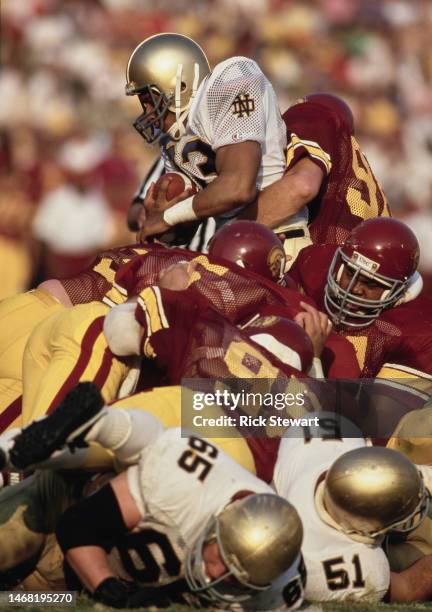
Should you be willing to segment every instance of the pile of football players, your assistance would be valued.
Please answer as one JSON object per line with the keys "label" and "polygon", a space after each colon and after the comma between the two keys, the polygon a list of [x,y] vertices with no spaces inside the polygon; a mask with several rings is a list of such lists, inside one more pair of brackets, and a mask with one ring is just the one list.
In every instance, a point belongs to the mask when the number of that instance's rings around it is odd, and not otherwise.
{"label": "pile of football players", "polygon": [[[432,525],[428,515],[432,470],[432,300],[422,293],[418,241],[409,227],[391,217],[388,203],[356,139],[352,114],[344,101],[330,94],[311,94],[280,114],[272,87],[253,59],[232,57],[211,69],[203,50],[190,38],[176,34],[159,34],[143,41],[132,53],[127,66],[126,94],[137,96],[143,112],[134,125],[147,142],[160,146],[160,156],[131,205],[127,223],[138,232],[138,243],[102,252],[90,267],[74,278],[47,280],[34,290],[0,302],[0,468],[19,481],[0,491],[0,574],[2,590],[74,590],[113,608],[167,607],[178,603],[196,607],[255,610],[296,609],[308,603],[331,601],[423,601],[432,599]],[[272,394],[302,389],[308,400],[283,412],[284,417],[311,417],[276,431],[265,426],[243,427],[238,416],[272,415],[272,407],[208,402],[205,412],[211,422],[225,424],[202,433],[187,428],[195,394],[224,389],[255,393],[265,385]]]}

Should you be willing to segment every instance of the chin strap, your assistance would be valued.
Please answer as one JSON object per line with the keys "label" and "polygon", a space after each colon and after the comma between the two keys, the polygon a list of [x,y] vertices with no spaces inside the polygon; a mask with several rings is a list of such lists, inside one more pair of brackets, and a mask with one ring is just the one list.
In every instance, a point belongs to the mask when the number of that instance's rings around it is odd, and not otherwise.
{"label": "chin strap", "polygon": [[199,65],[194,62],[194,77],[192,87],[192,93],[186,106],[181,112],[181,90],[182,80],[183,64],[178,64],[176,77],[175,98],[175,109],[176,121],[167,132],[173,140],[179,140],[184,134],[186,130],[185,124],[188,116],[190,107],[196,95],[198,89],[199,75]]}

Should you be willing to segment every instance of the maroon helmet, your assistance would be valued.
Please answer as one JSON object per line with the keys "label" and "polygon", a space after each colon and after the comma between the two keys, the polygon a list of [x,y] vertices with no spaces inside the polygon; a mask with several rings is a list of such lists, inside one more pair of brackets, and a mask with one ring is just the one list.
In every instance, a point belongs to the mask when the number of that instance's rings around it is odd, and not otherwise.
{"label": "maroon helmet", "polygon": [[354,119],[352,111],[346,102],[341,98],[335,95],[327,93],[314,93],[304,97],[303,101],[313,103],[324,107],[336,113],[343,124],[348,128],[351,135],[354,135]]}
{"label": "maroon helmet", "polygon": [[285,317],[270,315],[264,315],[252,320],[243,330],[249,337],[252,340],[266,349],[284,363],[291,366],[304,373],[308,373],[311,367],[314,355],[313,345],[311,340],[303,328],[293,321]]}
{"label": "maroon helmet", "polygon": [[240,220],[227,223],[218,230],[209,243],[208,254],[210,258],[214,257],[224,261],[230,262],[276,282],[280,282],[284,271],[286,258],[281,241],[270,229],[254,221]]}
{"label": "maroon helmet", "polygon": [[[416,271],[419,257],[419,244],[414,234],[409,227],[395,219],[384,216],[364,221],[355,228],[343,244],[336,251],[329,270],[325,292],[325,306],[333,321],[352,327],[365,327],[381,314],[383,309],[394,306],[403,295],[410,279]],[[360,276],[370,278],[383,288],[382,296],[376,300],[366,299],[353,294],[353,290]],[[347,288],[342,288],[340,281],[345,265],[354,272]]]}

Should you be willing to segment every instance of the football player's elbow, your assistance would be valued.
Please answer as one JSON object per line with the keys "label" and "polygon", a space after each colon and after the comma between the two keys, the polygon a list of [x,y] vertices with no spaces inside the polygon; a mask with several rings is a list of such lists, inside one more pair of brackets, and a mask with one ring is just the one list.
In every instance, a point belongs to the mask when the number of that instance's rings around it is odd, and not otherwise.
{"label": "football player's elbow", "polygon": [[318,194],[319,188],[319,184],[318,186],[307,177],[303,175],[295,176],[292,181],[291,190],[296,200],[303,204],[310,202]]}
{"label": "football player's elbow", "polygon": [[410,596],[409,581],[407,581],[404,572],[399,573],[391,572],[389,595],[389,602],[408,601]]}
{"label": "football player's elbow", "polygon": [[231,199],[237,206],[249,204],[257,197],[257,190],[255,182],[253,184],[247,183],[242,182],[237,180],[236,182],[232,184],[230,191],[228,192]]}
{"label": "football player's elbow", "polygon": [[425,555],[419,559],[412,565],[399,573],[391,572],[390,587],[390,602],[399,601],[429,601],[432,596],[432,555]]}

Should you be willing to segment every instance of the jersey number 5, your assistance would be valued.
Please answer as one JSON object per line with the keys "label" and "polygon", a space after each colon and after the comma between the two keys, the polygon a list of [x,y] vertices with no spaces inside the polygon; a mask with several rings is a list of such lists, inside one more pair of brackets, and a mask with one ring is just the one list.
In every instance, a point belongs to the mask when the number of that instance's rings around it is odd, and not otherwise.
{"label": "jersey number 5", "polygon": [[188,473],[196,473],[198,479],[202,482],[205,480],[213,466],[212,460],[216,459],[218,452],[217,448],[201,438],[194,437],[190,437],[188,441],[191,450],[187,450],[183,453],[178,461],[178,465]]}
{"label": "jersey number 5", "polygon": [[361,151],[357,142],[352,136],[352,154],[353,162],[352,167],[355,175],[359,182],[359,189],[352,187],[347,188],[346,200],[350,209],[352,214],[361,217],[365,220],[379,216],[388,216],[390,215],[387,201],[370,168],[368,161]]}
{"label": "jersey number 5", "polygon": [[347,564],[342,556],[326,560],[322,562],[324,569],[329,590],[333,591],[345,589],[351,586],[354,588],[362,588],[365,586],[365,582],[363,578],[362,570],[360,562],[359,555],[355,554],[351,561],[354,567],[354,579],[350,586],[350,578],[347,570],[343,566]]}

